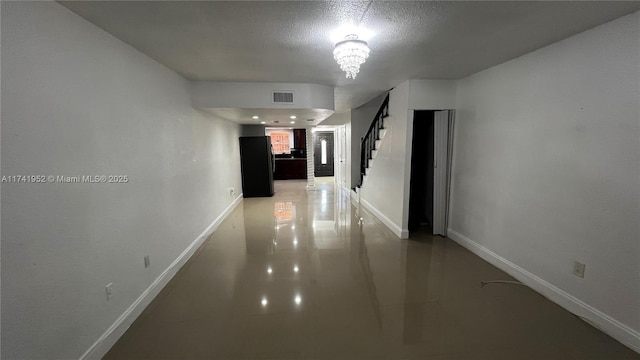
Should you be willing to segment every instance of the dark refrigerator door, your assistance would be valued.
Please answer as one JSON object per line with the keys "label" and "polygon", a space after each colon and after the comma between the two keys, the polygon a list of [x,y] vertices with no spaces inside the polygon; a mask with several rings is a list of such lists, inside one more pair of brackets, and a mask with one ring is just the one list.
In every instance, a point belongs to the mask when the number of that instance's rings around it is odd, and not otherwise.
{"label": "dark refrigerator door", "polygon": [[273,196],[274,192],[273,185],[273,170],[271,148],[270,138],[265,136],[263,137],[240,137],[240,144],[241,166],[242,175],[243,197],[258,197]]}

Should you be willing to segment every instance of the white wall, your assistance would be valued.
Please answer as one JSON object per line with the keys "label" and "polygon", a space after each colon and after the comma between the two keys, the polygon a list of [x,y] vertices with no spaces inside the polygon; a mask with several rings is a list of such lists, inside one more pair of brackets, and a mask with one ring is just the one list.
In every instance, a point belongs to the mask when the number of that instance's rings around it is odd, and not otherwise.
{"label": "white wall", "polygon": [[[427,110],[452,109],[456,107],[456,81],[448,80],[408,80],[394,88],[390,93],[389,117],[385,119],[386,134],[380,146],[380,151],[370,167],[361,197],[362,202],[367,206],[400,238],[408,237],[408,224],[412,143],[413,139],[413,120],[414,110]],[[376,111],[382,101],[377,98],[357,109],[362,113],[375,107]],[[358,168],[360,161],[359,156],[354,165]],[[381,191],[376,189],[386,189]]]}
{"label": "white wall", "polygon": [[406,158],[404,176],[404,196],[403,201],[404,205],[402,215],[402,222],[399,224],[403,230],[403,237],[408,237],[409,210],[410,202],[411,159],[412,155],[414,112],[416,110],[447,110],[456,108],[457,90],[457,81],[453,80],[434,80],[419,79],[415,80],[409,80],[409,105],[407,132],[407,138],[405,142],[407,158]]}
{"label": "white wall", "polygon": [[453,80],[438,80],[417,79],[413,80],[409,80],[409,108],[416,110],[445,110],[456,108],[457,81]]}
{"label": "white wall", "polygon": [[410,112],[408,108],[409,94],[409,82],[407,81],[393,88],[389,95],[389,117],[385,118],[384,125],[386,132],[382,141],[376,157],[370,167],[364,184],[361,190],[361,202],[372,210],[377,217],[381,220],[399,237],[405,237],[409,234],[402,227],[405,192],[405,175],[407,162],[410,162],[410,142],[407,146]]}
{"label": "white wall", "polygon": [[371,100],[365,104],[355,109],[352,109],[349,116],[351,133],[350,140],[350,158],[351,170],[350,174],[351,180],[351,189],[359,184],[360,178],[361,146],[361,140],[366,134],[373,120],[386,96],[385,92],[379,96]]}
{"label": "white wall", "polygon": [[[192,108],[186,80],[54,2],[2,2],[2,175],[34,174],[75,175],[117,174],[129,175],[127,184],[2,184],[2,357],[8,359],[79,358],[150,285],[232,202],[228,186],[241,190],[238,141],[238,125],[211,117]],[[113,282],[114,298],[106,302],[105,284]],[[143,255],[151,255],[151,268],[143,268]]]}
{"label": "white wall", "polygon": [[[249,83],[201,81],[192,81],[191,86],[192,102],[195,107],[200,108],[262,108],[269,109],[273,108],[280,109],[284,108],[301,109],[323,109],[334,110],[334,88],[330,86],[315,84],[291,83]],[[274,104],[272,95],[273,91],[294,91],[294,104]]]}
{"label": "white wall", "polygon": [[339,125],[343,125],[349,122],[351,117],[351,114],[349,110],[348,112],[340,113],[334,113],[330,116],[324,120],[319,123],[318,125],[328,126]]}
{"label": "white wall", "polygon": [[[640,13],[634,13],[459,81],[456,119],[450,225],[454,236],[472,246],[492,252],[533,275],[540,288],[577,309],[620,339],[640,348],[640,160]],[[587,264],[584,280],[571,274],[574,259]]]}
{"label": "white wall", "polygon": [[[357,171],[359,174],[359,159],[356,170],[352,168],[352,146],[357,143],[358,148],[360,145],[359,139],[355,143],[351,137],[351,110],[343,113],[335,113],[320,123],[320,126],[315,128],[318,131],[322,131],[322,127],[326,126],[330,127],[335,126],[335,142],[334,151],[336,159],[335,166],[336,171],[335,173],[336,183],[344,190],[348,190],[355,186],[352,183],[352,171]],[[341,146],[344,147],[342,154],[338,152],[340,137],[344,135]],[[342,169],[343,174],[340,174],[338,168]],[[340,155],[344,162],[340,163]],[[344,126],[343,131],[341,130],[341,126]],[[373,120],[374,113],[371,118]],[[357,125],[363,126],[361,123]]]}

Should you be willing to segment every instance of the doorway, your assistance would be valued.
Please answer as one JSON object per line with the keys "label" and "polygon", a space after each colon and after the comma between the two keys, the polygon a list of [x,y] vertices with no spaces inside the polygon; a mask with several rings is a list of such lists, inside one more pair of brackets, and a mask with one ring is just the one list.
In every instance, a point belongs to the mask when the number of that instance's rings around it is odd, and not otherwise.
{"label": "doorway", "polygon": [[348,189],[346,172],[347,174],[347,165],[346,161],[347,157],[346,148],[347,148],[346,135],[346,125],[340,125],[335,130],[335,181],[339,187],[344,189]]}
{"label": "doorway", "polygon": [[419,110],[414,112],[411,167],[408,228],[410,232],[426,232],[446,236],[447,230],[447,222],[451,160],[454,118],[455,110],[438,111],[430,110]]}
{"label": "doorway", "polygon": [[334,176],[334,136],[333,132],[316,132],[314,139],[314,172],[316,177]]}
{"label": "doorway", "polygon": [[432,233],[433,221],[433,178],[434,170],[433,166],[434,158],[434,111],[414,111],[412,149],[410,187],[409,219],[408,228],[411,233],[420,230]]}

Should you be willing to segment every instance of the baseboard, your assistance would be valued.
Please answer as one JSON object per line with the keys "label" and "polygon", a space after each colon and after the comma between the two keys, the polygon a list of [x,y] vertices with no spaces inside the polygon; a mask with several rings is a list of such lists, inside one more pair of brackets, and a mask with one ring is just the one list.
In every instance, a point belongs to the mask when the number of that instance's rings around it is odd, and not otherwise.
{"label": "baseboard", "polygon": [[407,229],[403,229],[391,220],[371,204],[367,201],[363,199],[360,199],[360,203],[385,225],[397,236],[401,239],[405,239],[408,238],[409,233]]}
{"label": "baseboard", "polygon": [[448,230],[448,237],[467,249],[510,275],[531,288],[572,313],[580,317],[592,325],[601,330],[636,352],[640,353],[640,332],[633,329],[566,292],[524,269],[450,228]]}
{"label": "baseboard", "polygon": [[209,236],[243,199],[243,195],[241,193],[211,224],[207,226],[203,232],[176,258],[134,302],[103,334],[80,358],[81,360],[88,359],[101,359],[124,333],[148,305],[168,283],[178,271],[189,259]]}
{"label": "baseboard", "polygon": [[359,196],[357,192],[353,190],[350,190],[350,195],[351,199],[357,203],[359,203]]}

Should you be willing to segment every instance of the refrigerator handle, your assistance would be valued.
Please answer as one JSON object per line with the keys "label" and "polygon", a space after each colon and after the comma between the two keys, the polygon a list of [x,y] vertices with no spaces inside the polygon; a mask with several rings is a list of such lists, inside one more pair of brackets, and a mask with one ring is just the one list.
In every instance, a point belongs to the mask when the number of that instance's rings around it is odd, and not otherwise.
{"label": "refrigerator handle", "polygon": [[275,173],[275,168],[276,164],[275,159],[275,155],[273,151],[273,147],[274,146],[270,145],[271,151],[272,170],[273,173]]}

